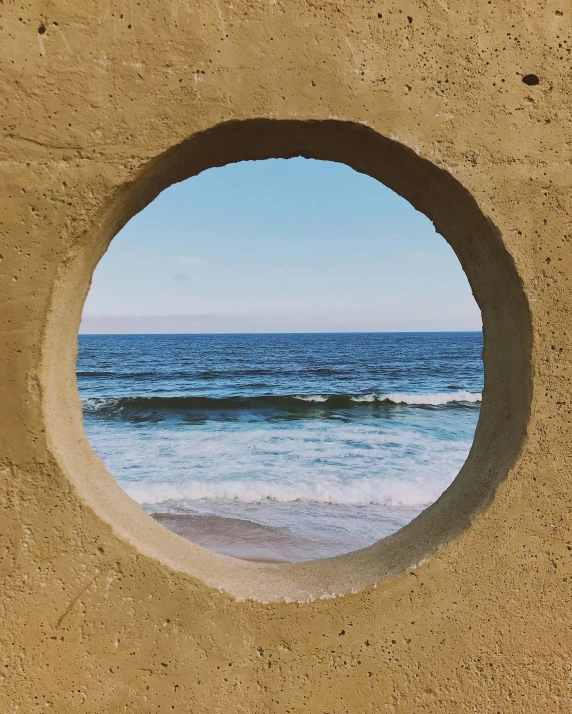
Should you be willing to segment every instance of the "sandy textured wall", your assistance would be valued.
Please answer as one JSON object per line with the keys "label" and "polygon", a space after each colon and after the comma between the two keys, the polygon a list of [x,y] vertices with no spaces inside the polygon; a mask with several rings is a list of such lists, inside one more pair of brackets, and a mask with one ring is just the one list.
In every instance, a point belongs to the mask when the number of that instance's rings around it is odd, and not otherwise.
{"label": "sandy textured wall", "polygon": [[[397,3],[338,0],[178,0],[4,3],[0,4],[1,113],[0,190],[0,506],[0,711],[5,712],[303,712],[411,712],[547,713],[572,711],[571,425],[572,261],[570,120],[572,48],[570,3],[444,0]],[[289,567],[242,564],[204,551],[163,530],[127,499],[85,443],[73,371],[79,318],[92,270],[118,228],[165,187],[207,167],[239,159],[294,155],[336,159],[381,179],[426,213],[456,250],[482,309],[485,329],[486,397],[474,447],[460,477],[437,504],[394,538],[336,561]],[[536,75],[538,83],[523,83],[525,75]]]}

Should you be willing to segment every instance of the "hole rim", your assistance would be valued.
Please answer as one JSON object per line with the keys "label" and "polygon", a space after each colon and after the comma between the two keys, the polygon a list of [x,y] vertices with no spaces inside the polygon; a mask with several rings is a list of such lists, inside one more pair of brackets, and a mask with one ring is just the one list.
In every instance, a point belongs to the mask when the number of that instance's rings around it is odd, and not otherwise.
{"label": "hole rim", "polygon": [[[520,452],[528,424],[532,395],[531,365],[532,329],[527,299],[514,262],[494,225],[481,211],[472,195],[453,176],[405,146],[359,123],[334,120],[290,120],[250,119],[224,122],[196,134],[149,161],[137,175],[119,185],[105,207],[91,220],[90,240],[76,241],[61,260],[43,338],[40,376],[44,422],[51,452],[58,466],[83,502],[121,538],[142,554],[241,600],[304,602],[356,592],[379,584],[411,569],[468,529],[474,518],[492,503],[496,489],[511,470]],[[332,558],[289,564],[253,563],[214,553],[168,531],[128,497],[92,450],[85,435],[75,372],[78,326],[94,269],[118,230],[166,188],[210,168],[240,161],[297,156],[341,162],[380,181],[426,215],[454,250],[468,279],[483,318],[485,384],[480,416],[470,453],[456,478],[437,500],[403,528],[369,547]],[[497,351],[504,342],[508,356]]]}

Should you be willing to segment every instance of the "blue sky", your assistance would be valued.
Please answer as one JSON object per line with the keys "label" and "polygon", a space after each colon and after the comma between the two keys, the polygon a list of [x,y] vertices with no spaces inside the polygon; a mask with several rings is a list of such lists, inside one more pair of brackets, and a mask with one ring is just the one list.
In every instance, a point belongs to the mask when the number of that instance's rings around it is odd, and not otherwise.
{"label": "blue sky", "polygon": [[212,169],[168,189],[124,227],[98,265],[84,309],[81,332],[259,332],[481,330],[481,316],[455,254],[425,216],[380,183],[341,164],[302,159],[245,162]]}

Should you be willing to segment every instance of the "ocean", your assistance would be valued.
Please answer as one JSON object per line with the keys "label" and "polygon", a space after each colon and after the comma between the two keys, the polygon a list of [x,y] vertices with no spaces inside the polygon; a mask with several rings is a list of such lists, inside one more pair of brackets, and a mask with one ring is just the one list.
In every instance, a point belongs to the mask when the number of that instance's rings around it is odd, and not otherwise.
{"label": "ocean", "polygon": [[265,334],[204,335],[80,335],[77,373],[85,430],[90,444],[125,491],[166,526],[214,550],[242,557],[275,560],[304,560],[335,555],[361,548],[399,529],[432,503],[453,480],[468,455],[478,418],[483,384],[482,333],[447,333]]}

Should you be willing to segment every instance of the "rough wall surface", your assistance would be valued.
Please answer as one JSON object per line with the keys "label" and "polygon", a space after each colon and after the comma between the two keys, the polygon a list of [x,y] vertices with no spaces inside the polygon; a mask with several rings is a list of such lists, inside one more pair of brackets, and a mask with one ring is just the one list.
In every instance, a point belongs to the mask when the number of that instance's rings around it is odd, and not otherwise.
{"label": "rough wall surface", "polygon": [[[571,181],[572,14],[569,1],[418,0],[245,0],[53,1],[25,2],[0,1],[0,180],[0,506],[0,711],[5,712],[236,712],[547,713],[572,711],[572,428],[572,202]],[[73,373],[77,328],[92,269],[121,225],[165,187],[204,168],[238,159],[304,155],[343,161],[384,181],[426,213],[457,251],[483,313],[485,331],[486,401],[471,457],[450,493],[395,540],[339,561],[289,570],[274,566],[241,565],[207,553],[154,525],[123,495],[85,443]]]}

